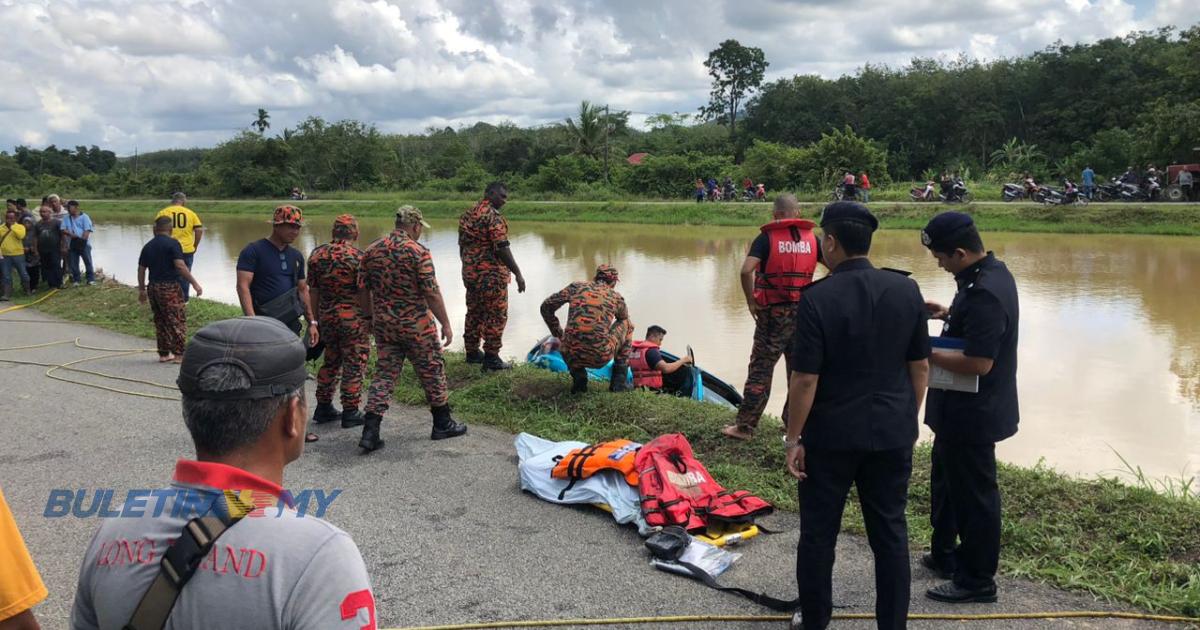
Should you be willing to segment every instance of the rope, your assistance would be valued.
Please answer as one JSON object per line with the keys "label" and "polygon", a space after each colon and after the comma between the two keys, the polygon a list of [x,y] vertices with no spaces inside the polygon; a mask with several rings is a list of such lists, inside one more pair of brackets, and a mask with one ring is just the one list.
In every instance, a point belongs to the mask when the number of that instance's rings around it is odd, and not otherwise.
{"label": "rope", "polygon": [[[0,352],[39,349],[61,345],[70,344],[79,349],[102,352],[103,354],[63,363],[48,363],[16,359],[0,358],[0,362],[21,365],[29,365],[49,368],[43,375],[54,380],[120,394],[160,400],[179,401],[181,397],[134,391],[96,383],[91,383],[68,379],[54,373],[60,370],[64,371],[91,375],[96,377],[176,391],[177,387],[172,384],[166,384],[75,367],[83,363],[103,359],[153,352],[156,350],[120,348],[109,348],[87,345],[81,342],[81,338],[21,346],[5,347],[0,348]],[[38,299],[29,303],[16,305],[0,310],[1,315],[35,305],[53,296],[59,290],[53,289]],[[33,320],[1,320],[7,323],[32,323]],[[36,323],[64,323],[45,319]]]}
{"label": "rope", "polygon": [[[673,616],[590,619],[526,620],[487,622],[429,626],[415,626],[385,630],[485,630],[501,628],[519,628],[648,624],[696,623],[709,622],[741,622],[748,623],[787,622],[792,617],[784,615],[681,615]],[[1200,617],[1188,617],[1112,611],[1062,611],[1052,612],[974,614],[909,613],[908,620],[975,621],[1004,620],[1087,619],[1119,619],[1152,621],[1168,623],[1200,623]],[[871,613],[839,613],[832,616],[833,620],[872,620],[876,616]]]}

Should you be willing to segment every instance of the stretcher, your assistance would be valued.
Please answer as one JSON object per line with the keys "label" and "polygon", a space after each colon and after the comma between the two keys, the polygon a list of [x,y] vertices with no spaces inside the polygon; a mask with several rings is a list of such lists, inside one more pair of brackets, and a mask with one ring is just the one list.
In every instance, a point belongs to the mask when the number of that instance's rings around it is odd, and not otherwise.
{"label": "stretcher", "polygon": [[[753,524],[714,524],[709,526],[705,532],[697,533],[691,533],[693,537],[701,541],[717,547],[733,546],[757,536],[762,532]],[[612,510],[609,505],[601,503],[595,503],[591,505],[611,514]]]}

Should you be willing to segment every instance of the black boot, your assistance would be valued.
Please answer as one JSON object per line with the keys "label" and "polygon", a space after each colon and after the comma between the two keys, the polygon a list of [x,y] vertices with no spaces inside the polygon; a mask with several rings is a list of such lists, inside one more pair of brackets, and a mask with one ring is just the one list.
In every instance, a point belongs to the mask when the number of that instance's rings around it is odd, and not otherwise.
{"label": "black boot", "polygon": [[356,408],[352,407],[344,407],[341,416],[341,426],[344,428],[350,428],[364,425],[364,414]]}
{"label": "black boot", "polygon": [[485,372],[490,371],[499,371],[512,369],[512,364],[504,361],[500,358],[498,354],[485,353],[481,361],[482,365],[481,369]]}
{"label": "black boot", "polygon": [[329,402],[321,403],[319,401],[313,414],[312,421],[316,424],[323,424],[341,419],[341,412]]}
{"label": "black boot", "polygon": [[433,419],[433,425],[431,435],[431,440],[439,440],[456,437],[465,434],[468,429],[467,425],[462,423],[457,422],[452,418],[450,409],[448,405],[443,405],[438,407],[431,407],[431,411]]}
{"label": "black boot", "polygon": [[483,363],[484,357],[484,353],[477,349],[468,349],[466,352],[466,364],[479,364]]}
{"label": "black boot", "polygon": [[376,450],[384,446],[384,442],[380,437],[380,428],[383,417],[378,414],[368,412],[364,416],[364,421],[362,437],[358,446],[368,452]]}
{"label": "black boot", "polygon": [[572,369],[570,373],[572,380],[571,394],[582,394],[587,392],[588,386],[588,375],[585,369]]}
{"label": "black boot", "polygon": [[614,363],[612,367],[612,371],[610,379],[610,392],[625,392],[632,391],[633,387],[628,381],[627,365],[623,363]]}

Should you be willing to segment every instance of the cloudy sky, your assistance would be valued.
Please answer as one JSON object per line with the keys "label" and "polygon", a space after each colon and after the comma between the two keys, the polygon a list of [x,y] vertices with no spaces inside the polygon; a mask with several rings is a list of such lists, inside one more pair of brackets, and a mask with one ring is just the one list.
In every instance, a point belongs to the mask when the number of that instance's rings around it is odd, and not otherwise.
{"label": "cloudy sky", "polygon": [[635,112],[634,121],[659,112],[694,112],[707,98],[709,80],[701,64],[709,50],[728,37],[765,50],[769,80],[807,72],[835,78],[868,62],[902,65],[913,56],[991,58],[1029,53],[1056,41],[1084,41],[1172,24],[1185,26],[1195,21],[1194,0],[592,0],[180,0],[176,2],[115,0],[0,1],[0,21],[8,33],[0,61],[0,150],[19,144],[99,144],[123,154],[169,147],[210,146],[248,126],[259,106],[269,110],[274,132],[309,115],[367,120],[387,131],[420,131],[424,127],[507,121],[528,125],[563,119],[584,99]]}

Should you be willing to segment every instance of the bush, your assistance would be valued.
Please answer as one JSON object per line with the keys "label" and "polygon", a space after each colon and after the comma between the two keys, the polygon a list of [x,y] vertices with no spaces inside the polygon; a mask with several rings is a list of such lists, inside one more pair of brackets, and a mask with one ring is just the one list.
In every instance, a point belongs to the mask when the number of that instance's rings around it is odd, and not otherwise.
{"label": "bush", "polygon": [[717,178],[720,182],[726,175],[732,176],[738,172],[731,159],[725,156],[712,156],[693,153],[683,155],[647,156],[639,165],[627,168],[618,168],[613,179],[619,188],[632,194],[644,196],[654,196],[662,198],[687,198],[693,193],[695,179]]}

